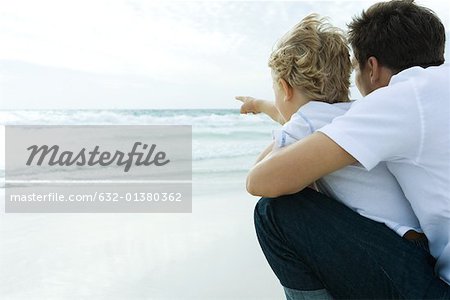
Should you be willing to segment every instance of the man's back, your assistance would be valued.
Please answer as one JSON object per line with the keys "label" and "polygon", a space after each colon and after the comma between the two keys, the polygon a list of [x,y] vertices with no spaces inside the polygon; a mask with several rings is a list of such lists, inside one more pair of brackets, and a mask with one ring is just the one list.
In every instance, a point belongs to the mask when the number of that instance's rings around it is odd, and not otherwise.
{"label": "man's back", "polygon": [[448,65],[437,67],[424,68],[416,67],[405,70],[394,76],[387,87],[376,90],[354,105],[346,115],[337,119],[330,125],[321,130],[354,157],[369,170],[381,161],[387,161],[388,168],[397,179],[417,216],[421,226],[430,241],[430,252],[437,260],[436,268],[441,277],[450,283],[450,195],[448,191],[450,184],[450,70]]}
{"label": "man's back", "polygon": [[[446,65],[441,67],[431,67],[424,69],[417,67],[405,71],[392,79],[393,86],[400,85],[402,88],[398,90],[411,89],[411,96],[415,98],[417,102],[416,106],[420,117],[416,134],[415,151],[411,151],[408,161],[394,160],[387,163],[389,169],[398,180],[420,221],[421,225],[429,240],[431,254],[438,259],[436,267],[437,271],[446,281],[450,283],[450,195],[449,191],[450,183],[450,67]],[[405,103],[409,99],[404,99]]]}

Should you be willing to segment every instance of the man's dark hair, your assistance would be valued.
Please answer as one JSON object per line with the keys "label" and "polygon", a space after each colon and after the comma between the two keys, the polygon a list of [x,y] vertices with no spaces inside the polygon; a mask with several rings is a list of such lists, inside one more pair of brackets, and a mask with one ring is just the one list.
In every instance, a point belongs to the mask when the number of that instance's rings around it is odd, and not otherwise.
{"label": "man's dark hair", "polygon": [[361,17],[354,17],[349,26],[349,40],[356,58],[361,68],[364,68],[367,59],[372,56],[376,58],[382,66],[389,68],[395,73],[414,66],[428,67],[444,64],[445,34],[445,29],[441,21],[432,10],[415,4],[413,0],[395,0],[388,2],[382,2],[375,4],[362,13]]}

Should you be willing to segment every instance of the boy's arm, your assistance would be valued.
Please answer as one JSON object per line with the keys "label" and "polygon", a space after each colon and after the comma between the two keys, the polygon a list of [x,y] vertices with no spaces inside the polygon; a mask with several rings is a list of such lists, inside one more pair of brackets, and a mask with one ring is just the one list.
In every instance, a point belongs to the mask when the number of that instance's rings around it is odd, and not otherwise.
{"label": "boy's arm", "polygon": [[324,134],[319,131],[309,136],[264,158],[251,169],[247,177],[247,189],[249,193],[256,196],[269,197],[277,197],[283,195],[295,193],[303,189],[316,180],[330,173],[356,162],[352,156],[332,140]]}
{"label": "boy's arm", "polygon": [[272,152],[274,145],[275,142],[272,142],[269,146],[262,151],[258,157],[255,163],[256,164],[258,163],[266,157]]}
{"label": "boy's arm", "polygon": [[252,114],[264,113],[273,119],[273,120],[282,125],[286,122],[277,109],[273,103],[273,102],[266,100],[256,99],[252,97],[244,96],[236,96],[235,99],[240,101],[244,104],[241,105],[240,113],[243,114],[254,113]]}

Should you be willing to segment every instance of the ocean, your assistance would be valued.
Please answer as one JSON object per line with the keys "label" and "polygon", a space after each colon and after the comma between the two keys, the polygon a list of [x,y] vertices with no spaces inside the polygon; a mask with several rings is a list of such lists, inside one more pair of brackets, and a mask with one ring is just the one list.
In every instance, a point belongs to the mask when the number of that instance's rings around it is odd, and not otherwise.
{"label": "ocean", "polygon": [[[166,213],[134,214],[10,214],[0,213],[0,289],[0,298],[8,299],[279,299],[283,297],[282,290],[267,264],[258,244],[253,225],[253,208],[258,199],[245,192],[245,177],[257,156],[271,141],[271,131],[279,126],[264,115],[240,115],[238,109],[193,110],[30,110],[0,111],[0,125],[171,125],[192,125],[192,180],[193,188],[192,213],[176,214]],[[4,155],[0,153],[0,205],[4,202]],[[4,141],[4,131],[0,129],[0,141]]]}
{"label": "ocean", "polygon": [[[43,110],[0,111],[0,125],[150,125],[192,125],[193,134],[192,139],[193,183],[199,186],[206,182],[209,184],[241,181],[259,153],[271,140],[271,131],[278,125],[265,115],[241,115],[238,110],[230,109],[184,109],[182,110]],[[4,177],[4,164],[0,161],[0,177]]]}

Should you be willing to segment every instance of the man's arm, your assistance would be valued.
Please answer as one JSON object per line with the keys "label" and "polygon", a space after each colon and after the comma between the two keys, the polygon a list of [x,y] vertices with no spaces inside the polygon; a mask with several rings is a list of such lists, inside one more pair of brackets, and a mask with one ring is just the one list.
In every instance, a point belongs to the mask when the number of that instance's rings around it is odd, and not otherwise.
{"label": "man's arm", "polygon": [[320,132],[317,132],[271,155],[267,156],[253,167],[247,177],[247,189],[249,193],[256,196],[269,197],[277,197],[283,195],[295,193],[303,189],[318,179],[330,173],[356,162],[354,158],[326,135]]}
{"label": "man's arm", "polygon": [[273,103],[273,102],[266,100],[256,99],[252,97],[244,96],[237,96],[236,99],[242,102],[240,113],[243,114],[254,113],[252,114],[264,113],[270,117],[275,121],[283,125],[286,121],[279,112]]}

